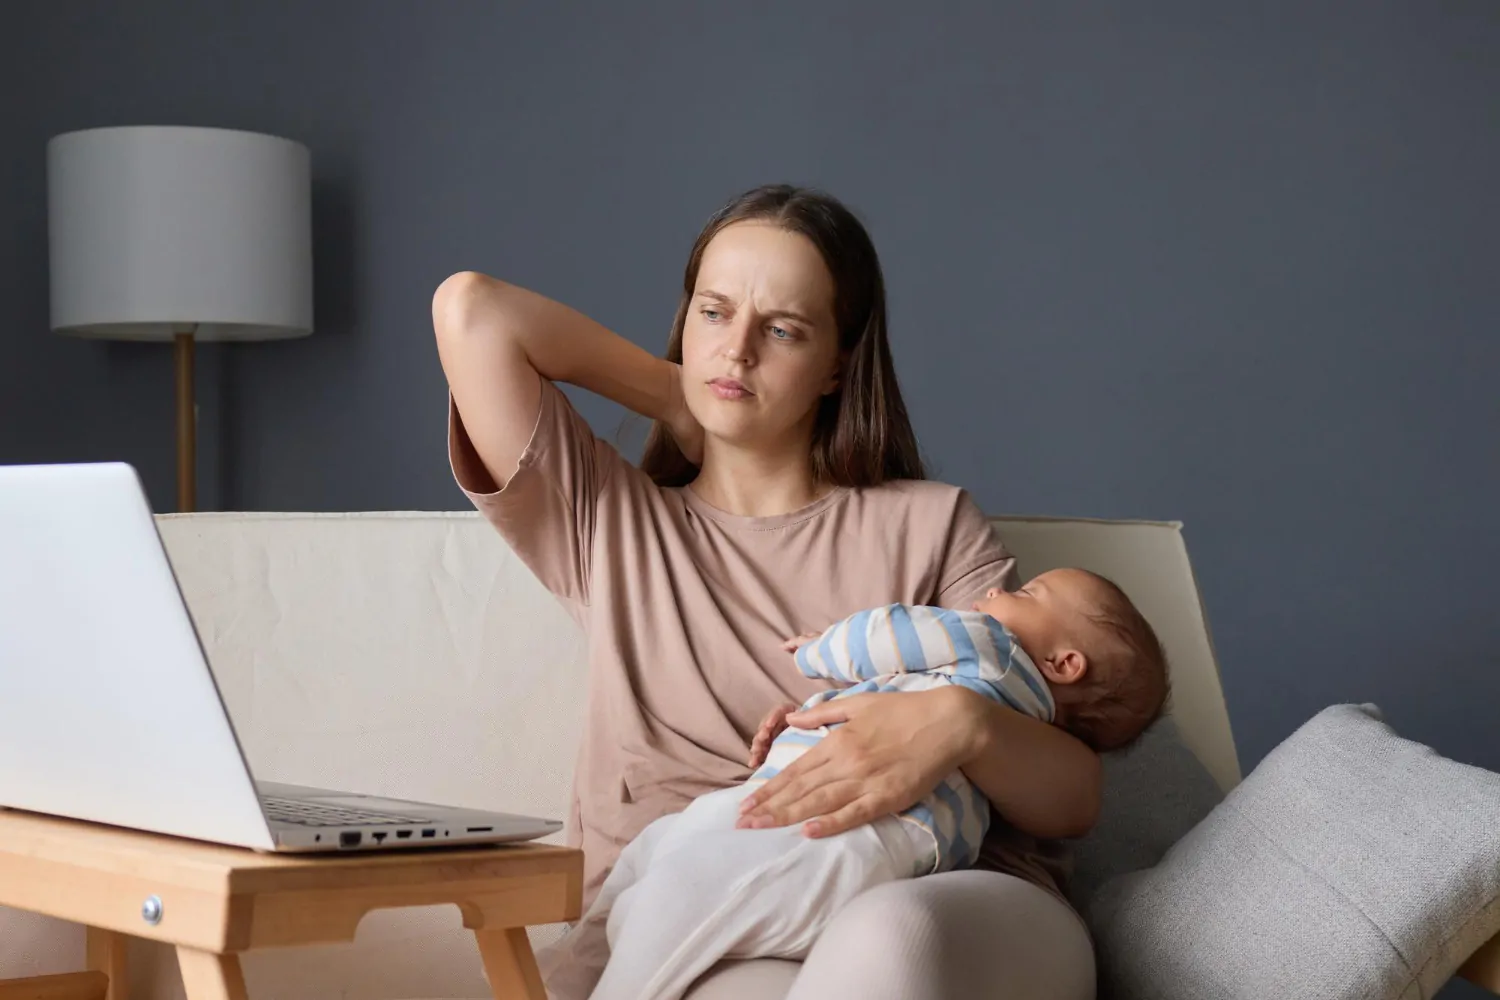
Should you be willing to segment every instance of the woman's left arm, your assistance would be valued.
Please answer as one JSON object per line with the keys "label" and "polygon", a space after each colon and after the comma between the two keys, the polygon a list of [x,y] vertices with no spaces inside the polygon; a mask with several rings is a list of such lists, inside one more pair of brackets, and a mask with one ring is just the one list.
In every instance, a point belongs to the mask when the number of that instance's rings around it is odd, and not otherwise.
{"label": "woman's left arm", "polygon": [[967,689],[953,688],[981,717],[975,728],[973,752],[961,767],[967,777],[984,793],[998,813],[1020,831],[1042,839],[1081,837],[1097,822],[1101,804],[1102,772],[1100,759],[1094,751],[1062,729],[1006,707]]}
{"label": "woman's left arm", "polygon": [[808,836],[829,836],[908,808],[930,793],[952,770],[961,768],[1008,822],[1021,831],[1042,838],[1078,837],[1091,828],[1099,812],[1101,779],[1099,759],[1090,749],[1059,729],[999,705],[976,693],[953,685],[922,692],[876,693],[839,698],[787,717],[787,724],[800,728],[842,724],[742,802],[741,826],[768,827],[804,823]]}

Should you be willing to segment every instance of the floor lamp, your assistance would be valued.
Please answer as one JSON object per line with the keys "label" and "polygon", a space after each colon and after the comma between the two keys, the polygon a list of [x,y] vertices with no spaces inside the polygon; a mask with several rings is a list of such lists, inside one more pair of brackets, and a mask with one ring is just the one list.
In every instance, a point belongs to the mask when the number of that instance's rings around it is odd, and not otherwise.
{"label": "floor lamp", "polygon": [[250,341],[304,336],[312,332],[312,301],[310,159],[306,146],[278,137],[224,129],[159,126],[95,128],[54,136],[47,145],[51,328],[60,333],[92,338],[173,342],[176,366],[178,510],[196,508],[196,409],[194,399],[194,344],[199,341]]}

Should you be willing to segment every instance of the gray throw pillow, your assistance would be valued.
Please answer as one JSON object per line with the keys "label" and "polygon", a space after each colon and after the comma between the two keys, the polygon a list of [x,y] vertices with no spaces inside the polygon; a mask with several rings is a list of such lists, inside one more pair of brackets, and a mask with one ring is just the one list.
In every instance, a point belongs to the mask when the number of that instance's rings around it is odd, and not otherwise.
{"label": "gray throw pillow", "polygon": [[1168,849],[1205,817],[1225,796],[1211,775],[1181,739],[1178,727],[1169,715],[1158,720],[1130,748],[1102,755],[1103,788],[1100,817],[1088,836],[1072,843],[1072,870],[1067,887],[1068,898],[1081,914],[1088,914],[1089,903],[1100,886],[1113,877],[1156,865]]}
{"label": "gray throw pillow", "polygon": [[1339,705],[1322,711],[1268,755],[1250,776],[1153,868],[1120,877],[1104,886],[1090,905],[1099,953],[1101,996],[1118,1000],[1250,1000],[1416,1000],[1431,997],[1477,947],[1500,931],[1500,775],[1457,763],[1393,733],[1374,706]]}

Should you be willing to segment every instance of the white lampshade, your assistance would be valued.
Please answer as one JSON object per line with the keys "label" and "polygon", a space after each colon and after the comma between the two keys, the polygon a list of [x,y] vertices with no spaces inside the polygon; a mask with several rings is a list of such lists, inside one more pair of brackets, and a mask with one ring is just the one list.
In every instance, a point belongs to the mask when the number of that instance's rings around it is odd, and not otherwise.
{"label": "white lampshade", "polygon": [[172,340],[175,333],[191,331],[198,340],[258,340],[302,336],[313,332],[310,159],[306,146],[278,137],[226,129],[144,126],[100,128],[58,135],[47,143],[47,160],[52,329],[69,334],[113,339]]}

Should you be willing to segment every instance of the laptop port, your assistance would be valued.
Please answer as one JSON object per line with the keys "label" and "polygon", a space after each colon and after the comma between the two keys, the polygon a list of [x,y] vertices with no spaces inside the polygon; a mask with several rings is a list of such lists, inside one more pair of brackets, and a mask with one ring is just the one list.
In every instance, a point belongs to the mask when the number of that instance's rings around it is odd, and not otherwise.
{"label": "laptop port", "polygon": [[426,839],[435,837],[436,831],[430,828],[421,830],[421,838]]}
{"label": "laptop port", "polygon": [[341,848],[353,848],[359,846],[362,840],[362,833],[358,831],[342,832],[339,838],[339,844]]}
{"label": "laptop port", "polygon": [[381,831],[372,832],[372,836],[377,843],[383,842],[388,833]]}
{"label": "laptop port", "polygon": [[396,837],[403,840],[408,839],[412,836],[413,830],[398,830],[396,833]]}
{"label": "laptop port", "polygon": [[493,832],[493,826],[474,826],[472,827],[468,827],[466,832],[472,833],[481,832]]}

